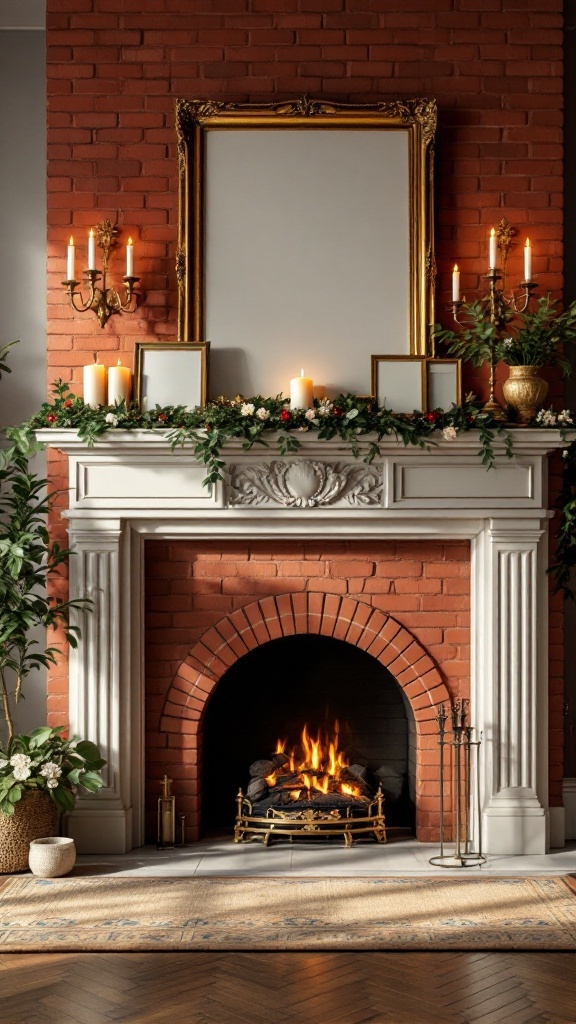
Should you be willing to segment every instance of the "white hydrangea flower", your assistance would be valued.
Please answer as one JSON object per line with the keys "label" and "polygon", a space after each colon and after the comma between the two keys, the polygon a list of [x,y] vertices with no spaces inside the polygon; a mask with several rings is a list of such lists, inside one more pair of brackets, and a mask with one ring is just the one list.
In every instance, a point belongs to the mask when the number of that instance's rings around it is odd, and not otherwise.
{"label": "white hydrangea flower", "polygon": [[49,778],[47,782],[47,788],[53,789],[57,788],[59,784],[57,779],[55,778]]}
{"label": "white hydrangea flower", "polygon": [[564,425],[573,423],[573,419],[570,410],[566,409],[561,411],[558,415],[557,419],[559,424],[563,424]]}
{"label": "white hydrangea flower", "polygon": [[316,413],[315,409],[311,408],[310,408],[306,410],[305,414],[305,418],[309,421],[313,421],[316,417]]}
{"label": "white hydrangea flower", "polygon": [[243,417],[250,416],[254,414],[255,408],[253,403],[246,403],[246,402],[242,404],[240,412]]}
{"label": "white hydrangea flower", "polygon": [[23,781],[30,777],[31,773],[30,769],[25,767],[15,767],[13,770],[13,776],[16,781]]}
{"label": "white hydrangea flower", "polygon": [[113,412],[106,413],[105,422],[110,424],[114,427],[117,427],[118,423],[118,418]]}
{"label": "white hydrangea flower", "polygon": [[260,420],[265,421],[270,418],[270,412],[263,407],[261,407],[256,410],[256,415]]}
{"label": "white hydrangea flower", "polygon": [[40,769],[40,775],[47,778],[57,778],[61,776],[62,770],[60,766],[53,762],[48,762]]}
{"label": "white hydrangea flower", "polygon": [[562,457],[566,460],[569,456],[569,451],[568,449],[564,449],[562,453]]}
{"label": "white hydrangea flower", "polygon": [[19,753],[12,756],[9,762],[11,766],[17,769],[27,769],[32,764],[32,760],[29,756],[22,753]]}
{"label": "white hydrangea flower", "polygon": [[457,435],[457,429],[453,426],[448,426],[443,429],[443,434],[444,438],[448,441],[452,441],[456,439]]}

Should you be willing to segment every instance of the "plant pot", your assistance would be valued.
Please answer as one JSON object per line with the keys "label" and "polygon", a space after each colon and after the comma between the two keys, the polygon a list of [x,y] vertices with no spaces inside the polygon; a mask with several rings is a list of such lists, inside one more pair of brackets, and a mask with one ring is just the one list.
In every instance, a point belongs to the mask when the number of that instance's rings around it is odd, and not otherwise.
{"label": "plant pot", "polygon": [[519,424],[526,424],[534,418],[545,399],[548,391],[548,383],[537,374],[541,368],[537,366],[520,365],[509,367],[509,376],[503,385],[503,391],[506,402],[515,410]]}
{"label": "plant pot", "polygon": [[69,873],[74,866],[76,859],[76,851],[73,839],[64,837],[48,837],[34,840],[30,842],[29,853],[29,867],[33,874],[42,878],[60,877]]}
{"label": "plant pot", "polygon": [[15,873],[27,870],[30,841],[53,835],[57,829],[58,817],[58,809],[47,793],[41,790],[30,790],[22,800],[15,804],[13,816],[9,817],[0,812],[0,873]]}

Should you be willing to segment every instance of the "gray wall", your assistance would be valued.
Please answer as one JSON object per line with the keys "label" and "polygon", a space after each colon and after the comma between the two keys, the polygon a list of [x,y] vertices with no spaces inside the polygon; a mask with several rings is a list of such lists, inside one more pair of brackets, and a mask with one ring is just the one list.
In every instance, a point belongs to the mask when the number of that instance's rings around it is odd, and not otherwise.
{"label": "gray wall", "polygon": [[[44,399],[46,392],[46,119],[45,41],[43,4],[26,0],[0,0],[0,137],[2,141],[0,168],[0,343],[20,339],[20,344],[12,350],[10,360],[12,373],[0,382],[0,423],[4,425],[20,422],[35,411]],[[30,677],[26,690],[26,700],[19,705],[17,727],[22,733],[43,723],[46,716],[46,688],[44,676],[36,672]],[[39,456],[34,471],[45,476],[45,459]]]}

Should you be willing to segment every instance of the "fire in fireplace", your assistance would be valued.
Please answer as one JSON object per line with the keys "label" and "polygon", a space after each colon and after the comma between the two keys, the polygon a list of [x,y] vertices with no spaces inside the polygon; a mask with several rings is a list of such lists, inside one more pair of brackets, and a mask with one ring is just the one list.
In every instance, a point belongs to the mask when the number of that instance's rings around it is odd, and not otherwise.
{"label": "fire in fireplace", "polygon": [[351,764],[340,744],[340,728],[337,720],[329,736],[319,730],[315,737],[311,735],[307,724],[303,727],[299,747],[288,748],[287,740],[278,740],[275,752],[270,757],[256,759],[249,768],[250,777],[246,797],[239,791],[235,838],[237,842],[259,838],[268,844],[273,835],[341,835],[348,846],[358,834],[369,834],[379,842],[386,840],[383,810],[383,793],[376,780],[372,781],[365,765]]}
{"label": "fire in fireplace", "polygon": [[[303,810],[309,795],[322,798],[309,810],[332,800],[335,778],[358,791],[364,799],[374,799],[380,786],[384,795],[387,826],[411,834],[414,826],[415,731],[412,713],[391,673],[363,650],[331,637],[303,634],[264,643],[238,660],[221,679],[210,698],[203,721],[201,750],[202,760],[202,797],[204,833],[211,834],[229,831],[239,785],[249,800],[260,807],[283,810],[287,799],[295,810]],[[286,758],[249,775],[249,766],[260,761],[272,761],[273,753]],[[355,799],[355,792],[342,792],[339,810],[344,810],[347,798]],[[311,783],[297,777],[291,781],[281,777],[297,772]],[[276,742],[280,730],[286,744]],[[320,774],[328,769],[332,759],[334,771]]]}

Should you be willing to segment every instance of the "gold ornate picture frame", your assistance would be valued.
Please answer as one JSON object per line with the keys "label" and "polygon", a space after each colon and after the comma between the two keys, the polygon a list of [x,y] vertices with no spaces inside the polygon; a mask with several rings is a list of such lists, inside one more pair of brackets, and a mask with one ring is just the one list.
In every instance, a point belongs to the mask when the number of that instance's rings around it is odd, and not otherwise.
{"label": "gold ornate picture frame", "polygon": [[[356,337],[366,338],[367,353],[390,345],[390,354],[426,356],[434,316],[433,157],[437,113],[434,99],[409,99],[365,105],[335,103],[304,98],[288,102],[259,105],[180,99],[176,106],[179,170],[179,218],[177,267],[179,302],[178,340],[195,342],[209,335],[215,347],[243,349],[243,336],[253,336],[249,325],[243,334],[242,316],[245,309],[271,308],[263,344],[281,352],[284,346],[297,347],[301,340],[295,329],[282,336],[285,311],[311,303],[312,339],[303,342],[321,353],[319,373],[323,374],[330,350],[331,322],[322,323],[323,314],[343,296],[357,325]],[[366,209],[358,186],[350,197],[350,208],[328,221],[329,237],[322,249],[323,232],[326,228],[326,173],[316,180],[312,169],[320,149],[333,147],[350,162],[351,182],[366,160],[365,151],[375,154]],[[283,211],[284,192],[280,183],[274,192],[275,165],[270,165],[271,180],[256,181],[247,206],[251,174],[239,170],[235,155],[238,147],[250,154],[254,146],[254,166],[264,173],[268,165],[267,153],[278,144],[285,155],[293,144],[303,156],[296,166],[301,169],[302,196],[308,198],[300,223],[294,223],[300,211],[296,200],[278,228],[275,213]],[[223,281],[218,308],[230,306],[230,339],[213,326],[212,294],[215,280],[228,256],[229,244],[235,246],[229,278]],[[369,227],[378,214],[384,218],[384,230],[374,230],[375,260],[345,228],[338,236],[338,224],[353,226],[358,209]],[[311,273],[276,258],[287,248],[290,234],[301,239],[301,253],[314,252]],[[362,317],[370,312],[372,325],[377,320],[370,307],[387,284],[391,291],[378,322],[379,336],[372,344],[362,327]],[[334,286],[333,300],[313,305],[317,294],[331,283],[330,258],[345,276],[346,288]],[[388,164],[377,165],[381,149],[387,161],[388,146],[398,149],[396,193],[387,195]],[[230,211],[247,208],[247,225],[224,236],[228,219],[222,211],[222,198],[230,200]],[[255,274],[245,273],[238,296],[234,294],[234,270],[240,272],[254,260]],[[401,239],[394,225],[395,209],[404,202]],[[402,251],[398,275],[405,297],[394,283],[395,258]],[[281,266],[276,276],[266,280],[268,266],[274,270],[277,261]],[[251,238],[255,238],[253,253],[243,259]],[[266,203],[263,226],[255,222]],[[273,299],[278,303],[278,323],[274,321]],[[400,332],[394,326],[394,317],[403,318]],[[390,204],[379,210],[378,196]],[[226,171],[225,184],[219,186],[223,167]],[[270,222],[270,251],[265,227]],[[357,344],[349,332],[347,344]],[[356,263],[368,269],[357,273]],[[336,196],[341,208],[344,193]],[[277,234],[285,229],[286,240]]]}
{"label": "gold ornate picture frame", "polygon": [[144,413],[157,406],[183,406],[189,409],[205,406],[207,397],[210,342],[187,343],[159,342],[135,342],[135,399]]}

